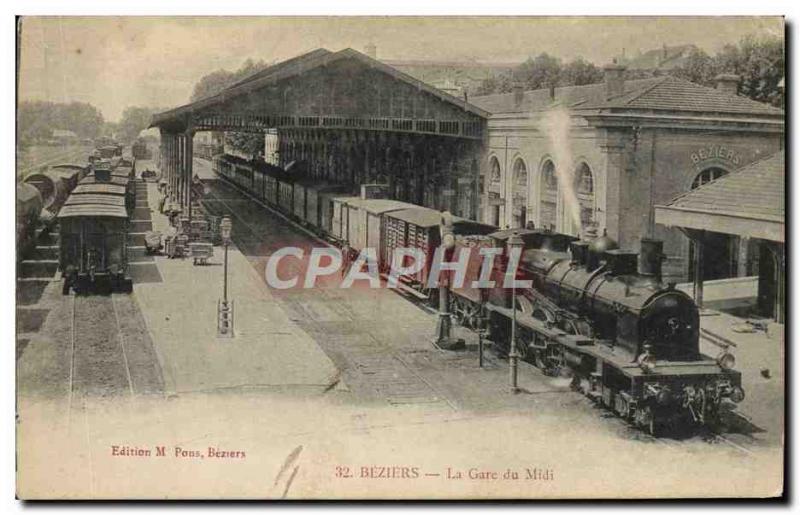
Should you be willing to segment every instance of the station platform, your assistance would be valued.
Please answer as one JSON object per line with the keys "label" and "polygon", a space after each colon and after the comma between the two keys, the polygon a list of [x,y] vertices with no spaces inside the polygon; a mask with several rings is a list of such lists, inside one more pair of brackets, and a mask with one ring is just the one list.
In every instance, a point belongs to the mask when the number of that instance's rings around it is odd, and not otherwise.
{"label": "station platform", "polygon": [[711,310],[702,310],[700,321],[701,332],[700,349],[702,353],[715,358],[722,350],[719,344],[726,340],[736,344],[730,350],[736,358],[736,369],[742,373],[742,385],[746,393],[746,399],[738,405],[737,412],[745,414],[751,424],[771,435],[782,435],[783,429],[785,371],[784,366],[785,341],[784,325],[772,322],[766,323],[766,330],[756,329],[745,320],[722,312]]}
{"label": "station platform", "polygon": [[[149,330],[163,371],[166,393],[205,392],[228,389],[266,389],[272,391],[325,391],[338,381],[338,371],[332,362],[305,332],[297,326],[273,300],[247,259],[232,243],[228,251],[228,295],[235,305],[234,338],[217,337],[217,304],[223,293],[223,246],[214,247],[214,255],[206,265],[194,265],[191,258],[169,259],[165,256],[155,256],[154,260],[162,281],[136,283],[134,292]],[[157,183],[146,183],[153,230],[165,232],[168,227],[167,218],[158,211]]]}

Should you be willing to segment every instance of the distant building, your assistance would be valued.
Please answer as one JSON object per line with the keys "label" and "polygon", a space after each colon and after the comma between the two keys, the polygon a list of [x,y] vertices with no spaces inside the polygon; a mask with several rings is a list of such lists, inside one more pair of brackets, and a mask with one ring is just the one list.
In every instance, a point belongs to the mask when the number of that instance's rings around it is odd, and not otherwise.
{"label": "distant building", "polygon": [[681,45],[670,46],[664,45],[660,48],[647,51],[643,53],[639,52],[633,56],[626,56],[625,52],[616,58],[616,62],[624,66],[629,70],[644,71],[664,71],[679,68],[685,64],[692,53],[699,50],[698,47],[692,44],[685,44]]}
{"label": "distant building", "polygon": [[[520,63],[502,63],[471,61],[417,60],[379,59],[384,63],[416,79],[456,96],[462,96],[464,92],[473,92],[484,80],[509,72]],[[377,58],[377,47],[371,43],[365,47],[365,54],[373,58]]]}
{"label": "distant building", "polygon": [[52,133],[51,139],[58,143],[63,144],[77,143],[79,140],[77,134],[70,130],[54,129]]}

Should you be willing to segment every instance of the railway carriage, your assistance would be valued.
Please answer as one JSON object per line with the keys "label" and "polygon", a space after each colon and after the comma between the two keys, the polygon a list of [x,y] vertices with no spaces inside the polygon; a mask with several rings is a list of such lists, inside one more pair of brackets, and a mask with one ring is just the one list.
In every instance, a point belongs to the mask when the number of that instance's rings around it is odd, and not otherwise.
{"label": "railway carriage", "polygon": [[127,292],[132,291],[132,281],[127,275],[128,267],[127,244],[129,220],[124,198],[118,195],[102,194],[79,194],[70,197],[58,214],[60,241],[59,264],[64,280],[63,292],[67,294],[71,289],[78,293],[108,293],[116,291]]}

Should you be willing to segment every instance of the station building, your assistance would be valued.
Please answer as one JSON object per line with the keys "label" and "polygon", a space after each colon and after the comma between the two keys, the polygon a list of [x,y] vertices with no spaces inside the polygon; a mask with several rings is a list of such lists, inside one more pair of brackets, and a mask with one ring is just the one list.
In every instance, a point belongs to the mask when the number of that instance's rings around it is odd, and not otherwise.
{"label": "station building", "polygon": [[[499,94],[469,98],[471,102],[489,113],[486,158],[481,171],[482,197],[480,218],[502,227],[521,227],[531,224],[578,236],[589,227],[599,234],[605,231],[623,247],[637,252],[642,236],[665,241],[664,280],[682,282],[693,279],[693,244],[677,229],[655,224],[654,207],[784,149],[784,111],[737,95],[737,76],[719,75],[717,88],[708,88],[671,76],[632,80],[624,80],[625,67],[613,64],[606,67],[604,83]],[[758,248],[745,237],[720,233],[709,234],[703,255],[706,280],[757,274]]]}

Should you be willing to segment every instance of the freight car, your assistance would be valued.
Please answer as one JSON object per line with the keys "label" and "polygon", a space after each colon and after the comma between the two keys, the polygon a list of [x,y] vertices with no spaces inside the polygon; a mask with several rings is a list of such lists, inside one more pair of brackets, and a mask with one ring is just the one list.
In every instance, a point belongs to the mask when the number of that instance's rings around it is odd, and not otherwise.
{"label": "freight car", "polygon": [[98,193],[71,195],[58,214],[59,230],[59,265],[64,280],[63,293],[68,294],[72,289],[77,293],[91,293],[130,292],[132,288],[132,281],[127,275],[128,263],[127,244],[129,217],[125,205],[125,198],[118,195]]}
{"label": "freight car", "polygon": [[[466,248],[470,253],[464,286],[452,289],[451,309],[462,324],[488,331],[488,337],[502,355],[510,350],[512,318],[517,320],[516,346],[523,356],[547,374],[572,377],[572,386],[630,422],[654,434],[676,422],[715,423],[723,402],[741,402],[744,397],[740,373],[734,370],[735,358],[726,350],[714,359],[699,352],[699,310],[690,297],[661,281],[660,270],[661,251],[658,242],[642,241],[642,256],[622,250],[605,235],[590,242],[542,229],[503,230],[473,221],[453,217],[449,231],[453,232],[456,252]],[[333,241],[359,248],[376,245],[383,270],[397,247],[415,247],[425,256],[425,267],[403,281],[425,293],[435,250],[442,244],[441,229],[443,214],[435,210],[386,199],[367,199],[362,196],[334,195],[322,199],[318,211],[330,213],[330,226],[325,220],[315,229]],[[257,197],[252,184],[267,184],[267,177],[273,177],[276,197],[266,201],[287,216],[299,215],[297,195],[307,195],[308,183],[274,172],[258,182],[242,163],[234,167],[220,161],[220,174]],[[512,234],[523,241],[516,278],[531,281],[533,287],[520,289],[512,307],[511,293],[504,285],[510,260],[507,245]],[[469,286],[480,278],[482,268],[477,257],[482,247],[492,247],[497,255],[489,277],[496,287],[477,290]]]}

